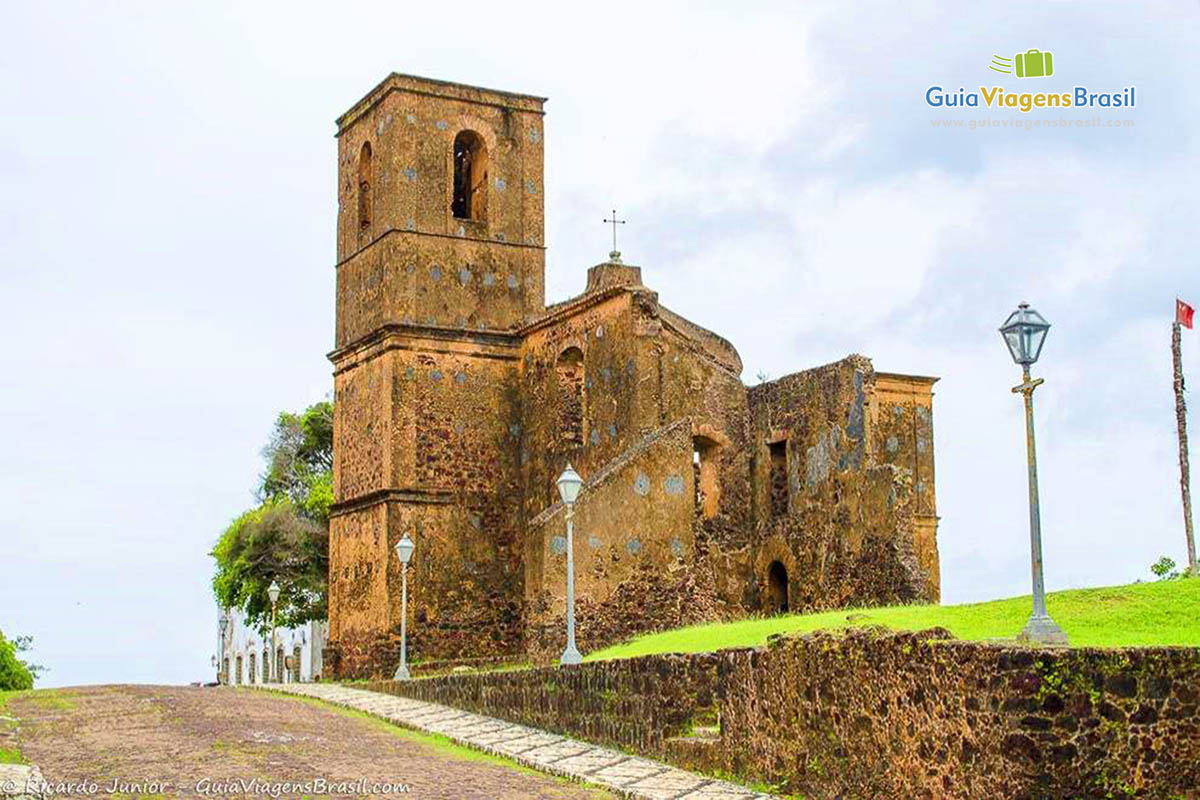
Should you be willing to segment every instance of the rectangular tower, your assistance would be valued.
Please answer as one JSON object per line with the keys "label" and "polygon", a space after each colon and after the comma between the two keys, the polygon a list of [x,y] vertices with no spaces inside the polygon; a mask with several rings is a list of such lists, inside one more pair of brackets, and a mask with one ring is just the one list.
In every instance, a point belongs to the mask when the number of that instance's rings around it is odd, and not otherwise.
{"label": "rectangular tower", "polygon": [[338,120],[337,347],[331,355],[335,378],[335,495],[330,534],[330,640],[341,661],[337,673],[388,672],[400,619],[400,572],[392,547],[406,532],[417,544],[409,574],[410,643],[416,656],[485,655],[519,651],[521,584],[519,529],[519,410],[517,400],[518,325],[544,310],[542,98],[392,74]]}

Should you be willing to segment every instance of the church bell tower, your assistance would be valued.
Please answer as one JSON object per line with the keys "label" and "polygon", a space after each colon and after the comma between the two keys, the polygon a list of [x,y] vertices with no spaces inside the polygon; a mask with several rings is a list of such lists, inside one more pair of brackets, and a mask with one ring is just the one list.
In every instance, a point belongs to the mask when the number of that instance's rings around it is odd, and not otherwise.
{"label": "church bell tower", "polygon": [[337,347],[345,347],[387,324],[406,324],[490,330],[511,328],[544,307],[543,99],[393,73],[338,120],[338,242]]}
{"label": "church bell tower", "polygon": [[330,641],[343,660],[341,673],[388,661],[400,620],[400,572],[391,548],[406,534],[417,544],[409,574],[409,610],[414,652],[489,654],[519,647],[521,598],[517,427],[520,419],[513,398],[518,365],[517,328],[544,310],[543,170],[543,99],[393,73],[338,119],[337,295],[335,349],[334,500],[330,533]]}

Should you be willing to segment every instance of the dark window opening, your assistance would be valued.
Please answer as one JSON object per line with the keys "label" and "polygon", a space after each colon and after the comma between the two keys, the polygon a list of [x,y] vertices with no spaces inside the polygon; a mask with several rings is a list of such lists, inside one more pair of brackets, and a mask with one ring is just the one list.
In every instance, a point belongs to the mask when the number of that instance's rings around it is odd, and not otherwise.
{"label": "dark window opening", "polygon": [[787,440],[769,443],[770,459],[769,475],[770,509],[772,517],[779,517],[785,515],[788,509],[788,480],[787,457]]}
{"label": "dark window opening", "polygon": [[262,656],[262,683],[268,683],[272,681],[269,649],[264,648]]}
{"label": "dark window opening", "polygon": [[277,649],[276,655],[275,672],[275,680],[279,682],[284,682],[283,666],[284,664],[284,649],[281,644]]}
{"label": "dark window opening", "polygon": [[789,611],[788,596],[788,577],[786,567],[779,561],[775,561],[770,564],[768,571],[768,594],[769,610],[776,614],[785,614]]}
{"label": "dark window opening", "polygon": [[256,654],[252,651],[249,655],[249,680],[248,682],[252,684],[256,682]]}
{"label": "dark window opening", "polygon": [[239,685],[243,683],[243,657],[239,654],[236,658],[236,665],[235,684]]}
{"label": "dark window opening", "polygon": [[372,151],[369,142],[364,142],[360,155],[358,165],[358,221],[360,230],[368,230],[371,224],[372,208],[371,188],[372,180]]}
{"label": "dark window opening", "polygon": [[694,500],[696,512],[703,519],[711,518],[717,513],[720,489],[719,483],[718,456],[719,445],[714,441],[705,437],[698,436],[693,438],[693,460]]}
{"label": "dark window opening", "polygon": [[486,147],[481,137],[473,131],[465,130],[457,135],[454,141],[454,176],[452,210],[453,216],[460,219],[483,220],[486,212],[488,161]]}
{"label": "dark window opening", "polygon": [[559,438],[561,443],[568,446],[581,446],[584,440],[583,427],[583,400],[584,383],[583,352],[577,347],[569,347],[561,354],[556,365],[560,397],[559,420]]}

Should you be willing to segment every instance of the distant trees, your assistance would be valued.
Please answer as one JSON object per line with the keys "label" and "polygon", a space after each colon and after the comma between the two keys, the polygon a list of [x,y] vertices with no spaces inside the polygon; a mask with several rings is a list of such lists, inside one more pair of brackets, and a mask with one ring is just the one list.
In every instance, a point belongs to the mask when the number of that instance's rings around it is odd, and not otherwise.
{"label": "distant trees", "polygon": [[299,414],[281,411],[269,441],[262,451],[267,466],[256,490],[259,504],[236,517],[221,535],[211,553],[216,563],[212,584],[215,598],[221,606],[244,611],[251,626],[264,630],[270,625],[271,607],[267,590],[273,580],[279,583],[278,624],[287,627],[327,617],[328,571],[328,520],[332,498],[332,403],[325,401],[312,405]]}
{"label": "distant trees", "polygon": [[17,653],[28,650],[32,642],[32,638],[27,636],[17,636],[10,642],[0,631],[0,691],[15,690],[27,690],[33,687],[34,678],[45,669],[39,665],[32,665],[24,662],[17,657]]}

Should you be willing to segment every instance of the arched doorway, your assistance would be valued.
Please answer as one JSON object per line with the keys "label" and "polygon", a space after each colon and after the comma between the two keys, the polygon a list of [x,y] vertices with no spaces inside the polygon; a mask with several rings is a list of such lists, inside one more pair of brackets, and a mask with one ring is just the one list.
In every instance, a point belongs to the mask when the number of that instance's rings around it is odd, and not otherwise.
{"label": "arched doorway", "polygon": [[788,597],[788,577],[786,568],[780,561],[776,560],[771,563],[768,569],[767,580],[769,611],[774,614],[784,614],[789,612]]}

